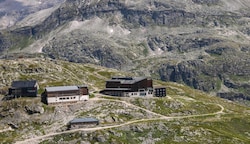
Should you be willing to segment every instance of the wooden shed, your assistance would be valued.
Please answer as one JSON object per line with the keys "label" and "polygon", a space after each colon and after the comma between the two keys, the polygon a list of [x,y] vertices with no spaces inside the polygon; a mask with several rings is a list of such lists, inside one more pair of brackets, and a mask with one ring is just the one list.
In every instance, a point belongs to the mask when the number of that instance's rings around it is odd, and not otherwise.
{"label": "wooden shed", "polygon": [[36,97],[37,95],[38,85],[37,81],[33,80],[28,81],[28,80],[26,81],[13,81],[10,88],[9,87],[9,91],[8,95],[10,95],[16,97]]}
{"label": "wooden shed", "polygon": [[92,127],[98,125],[99,125],[99,120],[95,118],[89,117],[85,117],[87,118],[76,118],[70,121],[68,125],[68,129],[74,129],[88,127]]}

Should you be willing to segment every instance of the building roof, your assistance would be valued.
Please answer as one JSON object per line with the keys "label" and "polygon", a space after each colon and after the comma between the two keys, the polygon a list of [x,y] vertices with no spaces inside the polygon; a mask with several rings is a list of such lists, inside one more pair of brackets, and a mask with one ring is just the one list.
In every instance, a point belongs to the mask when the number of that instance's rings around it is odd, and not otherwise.
{"label": "building roof", "polygon": [[146,77],[133,77],[135,78],[129,77],[112,77],[111,79],[106,82],[120,82],[122,84],[133,84],[142,80],[147,79]]}
{"label": "building roof", "polygon": [[35,80],[31,80],[29,81],[13,81],[11,87],[16,88],[23,88],[32,87],[36,87],[37,82]]}
{"label": "building roof", "polygon": [[86,85],[78,85],[78,88],[88,88],[88,86]]}
{"label": "building roof", "polygon": [[154,89],[159,89],[166,88],[166,86],[154,86]]}
{"label": "building roof", "polygon": [[77,123],[81,123],[94,122],[99,122],[99,120],[95,118],[87,117],[85,118],[76,118],[70,121],[70,124]]}
{"label": "building roof", "polygon": [[56,87],[47,87],[45,88],[47,92],[52,92],[65,91],[78,90],[78,87],[76,86],[58,86]]}
{"label": "building roof", "polygon": [[132,89],[130,88],[105,88],[104,90],[110,91],[108,90],[115,91],[130,91]]}

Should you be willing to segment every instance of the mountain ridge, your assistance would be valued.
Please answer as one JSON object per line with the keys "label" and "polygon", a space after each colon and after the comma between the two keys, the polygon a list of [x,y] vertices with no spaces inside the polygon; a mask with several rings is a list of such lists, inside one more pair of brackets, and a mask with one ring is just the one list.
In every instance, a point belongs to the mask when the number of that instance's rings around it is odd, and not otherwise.
{"label": "mountain ridge", "polygon": [[[64,3],[41,23],[36,25],[23,27],[11,30],[10,32],[2,32],[0,36],[2,44],[0,50],[5,53],[14,52],[44,52],[48,57],[82,63],[91,63],[99,65],[133,72],[144,75],[153,76],[158,79],[183,83],[195,88],[220,95],[237,100],[248,99],[249,95],[248,91],[249,87],[249,56],[246,54],[250,51],[249,42],[250,35],[249,16],[249,4],[247,0],[228,1],[222,0],[212,0],[206,1],[200,0],[174,1],[117,1],[107,0],[101,1],[93,0],[85,1],[75,0],[73,1],[69,0]],[[246,81],[241,81],[244,77]]]}

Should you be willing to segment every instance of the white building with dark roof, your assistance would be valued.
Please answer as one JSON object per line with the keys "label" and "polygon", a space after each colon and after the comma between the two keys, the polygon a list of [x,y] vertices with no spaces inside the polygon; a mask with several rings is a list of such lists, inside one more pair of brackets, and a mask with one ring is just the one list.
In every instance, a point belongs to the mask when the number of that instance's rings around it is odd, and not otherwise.
{"label": "white building with dark roof", "polygon": [[89,95],[88,88],[87,86],[59,86],[55,87],[46,87],[44,92],[42,95],[42,102],[43,102],[47,104],[66,103],[69,103],[81,101],[85,101],[89,99]]}

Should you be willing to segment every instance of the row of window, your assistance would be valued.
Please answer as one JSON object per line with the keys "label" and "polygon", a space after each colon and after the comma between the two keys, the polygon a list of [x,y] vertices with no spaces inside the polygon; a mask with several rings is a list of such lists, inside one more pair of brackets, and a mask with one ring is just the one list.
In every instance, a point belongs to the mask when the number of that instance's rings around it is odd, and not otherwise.
{"label": "row of window", "polygon": [[[140,95],[146,95],[146,92],[140,92]],[[131,95],[135,95],[135,96],[139,94],[137,92],[135,93],[131,93]],[[148,94],[153,94],[153,91],[149,91]]]}
{"label": "row of window", "polygon": [[76,97],[61,97],[63,98],[59,98],[59,100],[65,100],[76,99]]}
{"label": "row of window", "polygon": [[145,92],[141,92],[140,95],[141,96],[146,96],[146,93]]}
{"label": "row of window", "polygon": [[137,95],[137,93],[131,93],[131,95]]}
{"label": "row of window", "polygon": [[58,93],[55,95],[60,96],[67,96],[80,95],[77,93]]}
{"label": "row of window", "polygon": [[154,91],[158,92],[157,91],[163,92],[167,90],[165,89],[157,89]]}

